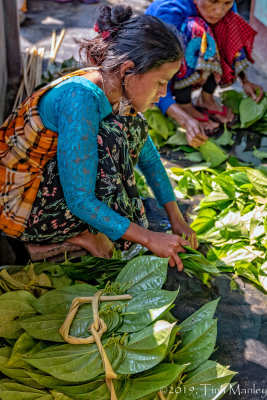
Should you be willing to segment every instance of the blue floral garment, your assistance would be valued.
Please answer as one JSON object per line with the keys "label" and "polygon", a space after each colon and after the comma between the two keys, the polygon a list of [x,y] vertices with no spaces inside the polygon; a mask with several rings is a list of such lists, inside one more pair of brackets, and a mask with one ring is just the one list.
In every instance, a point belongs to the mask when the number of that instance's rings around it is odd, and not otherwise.
{"label": "blue floral garment", "polygon": [[[200,17],[194,17],[196,16],[185,19],[181,27],[181,33],[185,49],[185,54],[180,69],[173,79],[173,85],[174,89],[178,90],[186,87],[192,85],[195,87],[200,87],[211,73],[215,76],[215,80],[219,83],[222,75],[222,70],[220,57],[217,45],[212,31],[208,23]],[[247,67],[249,63],[246,57],[244,49],[241,49],[236,55],[233,65],[233,69],[236,75]]]}
{"label": "blue floral garment", "polygon": [[[145,13],[149,15],[152,15],[163,20],[165,22],[174,25],[179,33],[183,23],[187,18],[192,17],[198,17],[198,12],[194,2],[194,0],[154,0],[147,9]],[[167,95],[159,100],[158,106],[165,115],[167,110],[172,104],[177,103],[173,97],[173,82],[170,81],[168,85]],[[231,10],[237,13],[237,8],[235,2]]]}
{"label": "blue floral garment", "polygon": [[[122,236],[128,228],[130,220],[117,212],[97,198],[96,185],[99,158],[98,153],[98,134],[101,121],[112,112],[111,106],[102,90],[85,78],[81,77],[74,77],[63,82],[52,89],[42,98],[39,104],[39,112],[44,125],[58,133],[58,147],[57,158],[59,175],[66,202],[70,212],[95,229],[106,234],[111,240],[116,240]],[[171,185],[157,151],[149,136],[142,150],[140,148],[139,165],[154,193],[160,205],[164,204],[175,199]]]}

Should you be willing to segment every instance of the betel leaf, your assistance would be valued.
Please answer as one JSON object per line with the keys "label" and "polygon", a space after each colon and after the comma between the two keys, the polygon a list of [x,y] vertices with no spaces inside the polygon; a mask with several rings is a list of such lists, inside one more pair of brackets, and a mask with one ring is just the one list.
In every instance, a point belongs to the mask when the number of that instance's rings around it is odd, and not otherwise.
{"label": "betel leaf", "polygon": [[54,400],[74,400],[64,394],[56,391],[54,390],[52,390],[51,393],[53,396]]}
{"label": "betel leaf", "polygon": [[247,168],[246,171],[248,178],[258,193],[264,197],[267,197],[267,174],[262,170],[250,168]]}
{"label": "betel leaf", "polygon": [[37,339],[53,341],[60,342],[64,342],[64,340],[59,333],[59,330],[63,323],[66,317],[66,314],[53,314],[35,315],[37,316],[21,319],[19,322],[21,327],[33,337]]}
{"label": "betel leaf", "polygon": [[199,150],[205,160],[209,163],[212,168],[217,166],[223,163],[228,157],[228,155],[219,147],[213,142],[209,139],[206,142],[199,147]]}
{"label": "betel leaf", "polygon": [[[103,379],[97,380],[91,382],[75,386],[73,385],[66,386],[60,385],[55,386],[56,390],[61,392],[68,396],[72,399],[79,400],[110,400],[110,393],[104,380]],[[116,386],[116,381],[114,381],[114,386]]]}
{"label": "betel leaf", "polygon": [[37,389],[27,386],[14,382],[4,382],[4,383],[0,381],[0,394],[1,400],[54,400],[52,395],[45,391]]}
{"label": "betel leaf", "polygon": [[166,142],[166,145],[174,145],[178,146],[183,145],[187,145],[188,143],[185,132],[179,129],[178,131],[178,128],[176,132],[174,135],[170,136]]}
{"label": "betel leaf", "polygon": [[202,234],[206,232],[214,226],[216,218],[217,213],[214,209],[210,208],[206,208],[201,210],[200,210],[195,220],[192,222],[191,227],[197,234]]}
{"label": "betel leaf", "polygon": [[172,134],[174,130],[174,126],[172,122],[162,114],[162,112],[156,107],[153,108],[148,110],[144,113],[144,115],[150,128],[151,128],[155,131],[162,137],[166,140]]}
{"label": "betel leaf", "polygon": [[[104,373],[103,364],[97,345],[94,342],[93,344],[83,345],[69,345],[71,344],[55,345],[50,347],[29,358],[24,358],[27,362],[40,370],[45,372],[59,379],[75,382],[83,382],[91,380]],[[113,368],[117,367],[120,363],[124,355],[122,348],[117,343],[107,344],[105,348],[108,358]],[[106,344],[104,340],[102,344]]]}
{"label": "betel leaf", "polygon": [[228,131],[226,124],[224,124],[224,130],[223,134],[216,139],[215,141],[216,145],[223,146],[232,146],[235,142],[232,138],[232,133],[229,129]]}
{"label": "betel leaf", "polygon": [[0,333],[0,337],[4,337],[8,339],[17,339],[23,331],[18,322],[18,318],[26,316],[34,315],[36,312],[31,304],[36,299],[33,295],[28,292],[24,291],[7,292],[0,296],[0,312],[1,318]]}
{"label": "betel leaf", "polygon": [[160,289],[163,285],[166,279],[168,264],[168,259],[165,259],[154,256],[139,256],[129,261],[117,277],[115,282],[118,282],[122,284],[127,283],[131,284],[127,291],[128,294],[136,293],[154,289]]}
{"label": "betel leaf", "polygon": [[54,290],[47,293],[38,299],[34,299],[32,303],[33,307],[41,314],[51,314],[56,313],[56,314],[68,312],[71,305],[72,301],[75,297],[84,297],[93,296],[97,292],[97,288],[93,286],[86,284],[77,284],[75,285]]}
{"label": "betel leaf", "polygon": [[267,108],[267,96],[263,97],[263,98],[260,103],[257,103],[250,97],[241,100],[240,107],[239,106],[241,124],[241,128],[246,128],[250,126],[260,119],[261,119],[265,112]]}
{"label": "betel leaf", "polygon": [[46,374],[41,371],[33,370],[35,371],[27,371],[27,374],[36,382],[42,386],[51,389],[61,386],[66,385],[66,386],[71,385],[73,385],[73,383],[69,381],[66,381],[58,379],[52,376]]}
{"label": "betel leaf", "polygon": [[229,175],[223,173],[217,176],[212,180],[222,189],[225,194],[227,194],[230,199],[235,199],[235,187],[233,178]]}
{"label": "betel leaf", "polygon": [[173,353],[173,358],[176,363],[181,364],[189,364],[185,369],[185,371],[191,371],[199,366],[209,358],[213,351],[215,346],[217,334],[217,320],[209,320],[203,320],[196,325],[193,330],[187,333],[182,339],[181,348],[177,352]]}
{"label": "betel leaf", "polygon": [[229,385],[233,377],[236,373],[223,366],[219,364],[214,361],[209,360],[195,370],[191,372],[186,376],[185,380],[180,387],[178,398],[180,400],[216,400],[222,397],[229,389]]}
{"label": "betel leaf", "polygon": [[161,362],[165,356],[172,329],[176,323],[170,324],[165,321],[157,321],[156,323],[145,328],[139,332],[131,334],[127,345],[123,346],[125,357],[123,361],[116,370],[119,374],[125,374],[123,375],[139,373],[147,370],[155,366]]}
{"label": "betel leaf", "polygon": [[163,290],[156,289],[152,290],[149,290],[134,296],[132,300],[128,301],[128,304],[125,308],[125,313],[123,316],[123,321],[122,325],[118,329],[119,332],[134,332],[139,331],[150,324],[153,321],[160,317],[172,304],[175,300],[178,294],[178,291],[169,291]]}
{"label": "betel leaf", "polygon": [[24,368],[26,363],[21,360],[22,356],[32,350],[36,344],[36,341],[26,332],[24,332],[17,340],[14,345],[12,351],[8,364],[9,367],[20,367]]}
{"label": "betel leaf", "polygon": [[134,400],[141,399],[145,396],[155,393],[156,394],[160,389],[165,388],[173,382],[179,378],[185,367],[184,365],[170,364],[162,363],[145,373],[141,374],[137,377],[130,380],[130,387],[125,398],[123,399],[127,400]]}
{"label": "betel leaf", "polygon": [[230,212],[223,217],[224,218],[218,219],[215,223],[215,227],[220,230],[224,230],[225,229],[229,232],[240,232],[246,230],[246,233],[248,233],[242,220],[240,213],[229,211]]}
{"label": "betel leaf", "polygon": [[[42,386],[32,379],[31,378],[26,370],[21,368],[8,368],[10,367],[0,365],[0,372],[1,372],[6,376],[11,379],[15,379],[14,380],[27,386],[29,386],[33,388],[42,389]],[[0,394],[0,399],[1,397],[1,392]]]}
{"label": "betel leaf", "polygon": [[221,93],[221,96],[223,104],[228,108],[230,108],[233,113],[235,114],[239,114],[239,108],[241,100],[245,97],[244,96],[242,92],[238,92],[234,90],[228,90]]}

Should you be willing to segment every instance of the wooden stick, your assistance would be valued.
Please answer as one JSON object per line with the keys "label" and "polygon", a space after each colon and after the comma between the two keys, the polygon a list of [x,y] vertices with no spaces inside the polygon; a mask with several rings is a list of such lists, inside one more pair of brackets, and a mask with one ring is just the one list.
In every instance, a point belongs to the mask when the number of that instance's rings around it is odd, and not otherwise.
{"label": "wooden stick", "polygon": [[51,43],[50,54],[50,58],[52,58],[52,55],[53,57],[56,41],[56,32],[54,29],[52,33]]}
{"label": "wooden stick", "polygon": [[60,46],[63,40],[65,33],[66,30],[63,28],[61,31],[61,32],[58,38],[55,46],[54,49],[52,56],[50,56],[50,58],[49,63],[52,64],[55,60],[57,54]]}

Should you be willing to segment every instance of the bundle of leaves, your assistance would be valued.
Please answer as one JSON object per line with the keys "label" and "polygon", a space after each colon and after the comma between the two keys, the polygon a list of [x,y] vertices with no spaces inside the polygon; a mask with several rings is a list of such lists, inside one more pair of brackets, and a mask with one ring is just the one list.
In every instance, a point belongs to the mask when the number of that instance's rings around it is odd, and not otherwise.
{"label": "bundle of leaves", "polygon": [[[207,259],[213,263],[222,272],[230,272],[248,279],[266,292],[267,288],[267,258],[266,254],[267,244],[267,208],[266,204],[267,188],[267,168],[253,168],[242,166],[232,166],[228,164],[225,171],[215,170],[202,165],[187,169],[171,168],[171,176],[177,181],[176,193],[180,196],[189,197],[196,194],[206,195],[195,210],[197,214],[191,226],[195,230],[200,241],[212,245],[207,254]],[[236,288],[234,279],[231,287]]]}
{"label": "bundle of leaves", "polygon": [[[101,339],[110,362],[118,378],[113,381],[118,400],[133,400],[138,399],[149,400],[170,399],[195,399],[197,394],[198,400],[221,398],[227,391],[235,373],[217,363],[208,359],[214,350],[217,331],[217,321],[213,318],[218,300],[208,303],[190,317],[178,325],[169,312],[179,292],[166,290],[161,289],[166,279],[168,260],[150,256],[142,256],[129,261],[112,284],[106,285],[102,296],[129,294],[132,298],[126,301],[101,301],[99,305],[99,315],[105,322],[108,328]],[[1,324],[0,371],[2,375],[0,382],[0,396],[2,400],[25,400],[30,399],[55,400],[110,400],[110,394],[106,384],[103,363],[96,343],[76,345],[65,343],[59,331],[74,298],[94,295],[98,289],[88,284],[78,284],[51,291],[38,298],[25,291],[8,292],[0,296],[0,306]],[[76,337],[87,337],[89,327],[93,320],[92,304],[83,304],[77,313],[71,327],[70,334]]]}
{"label": "bundle of leaves", "polygon": [[77,281],[89,282],[93,284],[97,284],[99,288],[104,287],[106,282],[114,279],[125,265],[127,261],[121,259],[120,251],[115,250],[112,259],[107,259],[95,257],[88,255],[81,257],[81,261],[75,261],[66,259],[64,262],[58,263],[42,262],[32,263],[24,267],[19,265],[8,266],[8,269],[2,267],[0,273],[0,293],[15,290],[26,290],[32,293],[37,297],[52,289],[70,285]]}

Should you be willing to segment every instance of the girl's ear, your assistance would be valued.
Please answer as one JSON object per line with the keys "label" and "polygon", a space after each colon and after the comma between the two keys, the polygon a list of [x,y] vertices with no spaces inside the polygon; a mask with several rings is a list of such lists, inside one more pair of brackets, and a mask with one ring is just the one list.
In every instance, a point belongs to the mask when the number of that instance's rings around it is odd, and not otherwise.
{"label": "girl's ear", "polygon": [[128,60],[126,60],[120,67],[120,75],[121,79],[123,79],[129,70],[130,73],[131,68],[132,70],[134,66],[135,66],[133,62],[134,61]]}

